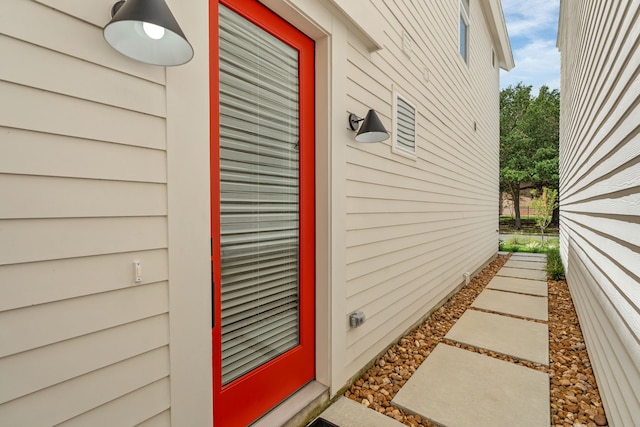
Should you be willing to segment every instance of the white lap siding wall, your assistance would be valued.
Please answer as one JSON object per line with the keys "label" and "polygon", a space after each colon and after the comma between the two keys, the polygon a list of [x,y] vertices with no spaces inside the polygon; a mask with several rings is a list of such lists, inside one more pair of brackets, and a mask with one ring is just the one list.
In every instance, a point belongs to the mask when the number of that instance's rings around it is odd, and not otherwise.
{"label": "white lap siding wall", "polygon": [[[76,2],[3,0],[0,9],[0,288],[0,424],[8,426],[91,425],[132,425],[148,421],[150,425],[166,425],[169,421],[169,300],[168,296],[166,111],[165,70],[128,60],[106,46],[101,34],[112,2]],[[134,284],[133,260],[143,260],[143,281]]]}
{"label": "white lap siding wall", "polygon": [[640,204],[640,160],[638,127],[640,114],[638,95],[640,91],[640,50],[637,42],[640,36],[640,1],[591,1],[562,0],[558,45],[562,58],[560,169],[561,249],[568,282],[572,293],[610,425],[622,426],[635,425],[640,417],[640,218],[638,208]]}
{"label": "white lap siding wall", "polygon": [[370,107],[374,109],[391,132],[394,90],[409,100],[417,109],[416,154],[414,158],[391,152],[392,138],[383,143],[365,144],[348,141],[346,158],[346,315],[357,310],[364,311],[368,319],[360,328],[350,329],[345,319],[346,347],[344,378],[354,374],[366,363],[442,301],[462,283],[464,272],[473,273],[496,254],[498,241],[497,225],[499,129],[499,61],[492,65],[492,40],[487,17],[478,2],[472,2],[468,65],[461,57],[458,45],[459,23],[459,2],[400,2],[377,0],[370,3],[384,20],[378,25],[385,30],[384,49],[370,54],[352,34],[348,37],[346,108],[363,116]]}

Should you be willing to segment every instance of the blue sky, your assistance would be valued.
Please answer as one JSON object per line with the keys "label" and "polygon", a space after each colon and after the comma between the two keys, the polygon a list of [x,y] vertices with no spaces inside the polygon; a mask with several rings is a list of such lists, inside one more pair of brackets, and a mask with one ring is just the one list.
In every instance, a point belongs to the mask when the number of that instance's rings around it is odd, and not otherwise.
{"label": "blue sky", "polygon": [[557,30],[559,10],[559,0],[502,0],[502,5],[516,67],[509,72],[501,71],[501,87],[514,86],[521,81],[526,85],[533,86],[532,94],[537,95],[539,87],[546,84],[552,89],[560,89],[560,56],[556,46]]}

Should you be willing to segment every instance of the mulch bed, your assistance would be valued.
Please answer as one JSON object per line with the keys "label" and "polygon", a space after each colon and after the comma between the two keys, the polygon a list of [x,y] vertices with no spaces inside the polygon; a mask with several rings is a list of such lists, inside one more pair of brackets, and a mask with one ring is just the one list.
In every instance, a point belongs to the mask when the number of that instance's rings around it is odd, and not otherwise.
{"label": "mulch bed", "polygon": [[438,427],[434,423],[391,405],[391,400],[436,346],[441,342],[548,373],[550,377],[550,390],[551,426],[556,427],[593,427],[607,425],[600,397],[571,297],[566,282],[549,280],[549,333],[550,363],[549,367],[482,349],[457,343],[444,339],[445,335],[510,257],[510,255],[500,255],[437,310],[422,324],[402,338],[382,356],[345,392],[344,396],[358,402],[371,409],[391,417],[409,426]]}

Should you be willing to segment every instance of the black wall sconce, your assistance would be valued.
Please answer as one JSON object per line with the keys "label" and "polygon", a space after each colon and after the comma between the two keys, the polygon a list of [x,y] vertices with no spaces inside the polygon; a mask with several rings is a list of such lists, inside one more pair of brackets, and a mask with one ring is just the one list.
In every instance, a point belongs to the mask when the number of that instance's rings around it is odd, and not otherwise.
{"label": "black wall sconce", "polygon": [[[354,139],[359,142],[370,143],[382,142],[389,138],[389,134],[373,109],[370,109],[364,119],[363,119],[352,113],[349,114],[349,126],[352,131],[358,131]],[[361,126],[358,123],[363,122]]]}
{"label": "black wall sconce", "polygon": [[169,66],[181,65],[190,61],[194,55],[194,51],[164,0],[122,0],[115,3],[111,11],[112,20],[104,27],[103,34],[105,39],[109,45],[122,54],[138,61],[154,65]]}

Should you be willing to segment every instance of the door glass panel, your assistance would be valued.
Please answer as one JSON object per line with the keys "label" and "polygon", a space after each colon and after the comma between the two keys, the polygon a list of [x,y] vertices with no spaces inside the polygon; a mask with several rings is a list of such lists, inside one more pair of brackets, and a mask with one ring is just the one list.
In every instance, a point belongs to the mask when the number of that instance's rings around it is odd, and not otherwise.
{"label": "door glass panel", "polygon": [[222,383],[226,384],[299,345],[299,119],[298,52],[294,49],[221,4],[219,15],[220,73],[220,206],[222,369]]}

